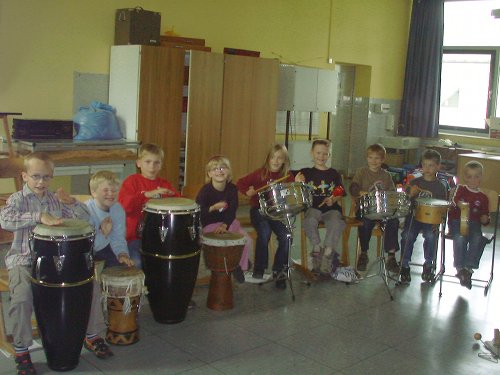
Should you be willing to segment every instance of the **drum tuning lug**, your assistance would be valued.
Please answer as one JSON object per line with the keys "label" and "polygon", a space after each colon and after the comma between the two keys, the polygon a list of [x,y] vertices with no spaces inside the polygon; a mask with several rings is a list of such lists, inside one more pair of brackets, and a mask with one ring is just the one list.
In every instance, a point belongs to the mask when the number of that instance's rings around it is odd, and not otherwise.
{"label": "drum tuning lug", "polygon": [[196,238],[196,230],[195,226],[188,226],[189,233],[192,241],[193,240]]}
{"label": "drum tuning lug", "polygon": [[40,269],[42,258],[43,257],[38,257],[36,263],[36,269],[35,271],[37,280],[40,280]]}
{"label": "drum tuning lug", "polygon": [[65,255],[60,255],[62,256],[53,256],[54,263],[57,271],[60,274],[62,270],[64,261]]}
{"label": "drum tuning lug", "polygon": [[93,257],[91,253],[85,253],[86,261],[88,269],[90,270],[94,268],[94,262]]}
{"label": "drum tuning lug", "polygon": [[166,237],[168,233],[169,228],[162,225],[159,229],[160,233],[160,238],[162,243],[164,243]]}

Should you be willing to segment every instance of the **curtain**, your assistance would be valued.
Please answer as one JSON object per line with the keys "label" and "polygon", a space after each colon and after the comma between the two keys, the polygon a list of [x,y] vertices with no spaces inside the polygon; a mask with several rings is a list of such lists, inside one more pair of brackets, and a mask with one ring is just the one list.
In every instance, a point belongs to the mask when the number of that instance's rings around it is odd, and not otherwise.
{"label": "curtain", "polygon": [[440,89],[441,69],[443,50],[444,20],[444,0],[414,0],[412,10],[406,66],[404,89],[400,117],[399,135],[434,138],[438,136],[440,97]]}

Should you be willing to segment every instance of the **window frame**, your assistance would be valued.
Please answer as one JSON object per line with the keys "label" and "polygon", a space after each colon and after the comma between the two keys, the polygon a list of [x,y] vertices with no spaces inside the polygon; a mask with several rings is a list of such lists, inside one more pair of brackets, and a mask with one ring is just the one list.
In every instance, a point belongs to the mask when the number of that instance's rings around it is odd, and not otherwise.
{"label": "window frame", "polygon": [[[491,56],[490,63],[490,73],[487,105],[487,109],[485,115],[487,119],[496,113],[496,107],[498,91],[498,72],[499,68],[498,63],[498,57],[500,53],[500,47],[481,47],[475,46],[465,47],[454,46],[450,47],[443,47],[443,57],[445,53],[452,54],[488,54]],[[480,129],[472,127],[464,127],[440,124],[439,125],[439,133],[451,133],[459,135],[473,135],[484,136],[489,134],[489,126],[485,123],[485,129]]]}

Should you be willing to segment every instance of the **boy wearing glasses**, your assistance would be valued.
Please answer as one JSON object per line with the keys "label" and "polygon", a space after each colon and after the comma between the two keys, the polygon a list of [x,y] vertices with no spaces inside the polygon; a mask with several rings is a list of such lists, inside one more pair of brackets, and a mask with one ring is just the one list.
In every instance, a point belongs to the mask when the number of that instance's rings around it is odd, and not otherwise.
{"label": "boy wearing glasses", "polygon": [[[14,238],[10,250],[6,253],[5,261],[9,276],[10,302],[9,316],[13,322],[13,343],[16,353],[15,360],[18,373],[35,374],[36,370],[32,364],[28,348],[33,343],[32,338],[31,318],[33,307],[33,298],[31,289],[30,276],[31,257],[29,242],[29,235],[32,229],[39,223],[51,226],[62,224],[64,218],[76,218],[89,221],[89,213],[86,206],[72,197],[61,188],[54,193],[48,190],[53,175],[54,165],[48,153],[34,152],[25,157],[22,178],[25,183],[22,190],[11,195],[0,212],[0,224],[3,229],[14,232]],[[88,331],[98,332],[90,321],[97,320],[91,318],[89,322]]]}
{"label": "boy wearing glasses", "polygon": [[124,209],[126,214],[126,238],[130,257],[133,261],[136,267],[141,268],[142,262],[140,253],[141,241],[137,235],[137,228],[142,215],[142,208],[150,198],[175,197],[181,196],[169,181],[157,176],[161,169],[164,156],[163,150],[158,146],[154,144],[143,144],[139,149],[136,164],[140,171],[139,173],[128,176],[123,182],[118,197],[118,201]]}

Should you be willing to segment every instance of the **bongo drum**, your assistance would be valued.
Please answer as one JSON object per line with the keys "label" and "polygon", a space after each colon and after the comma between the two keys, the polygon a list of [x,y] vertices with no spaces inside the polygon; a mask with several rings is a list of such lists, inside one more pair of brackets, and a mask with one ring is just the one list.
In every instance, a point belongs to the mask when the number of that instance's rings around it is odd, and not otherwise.
{"label": "bongo drum", "polygon": [[221,234],[211,233],[206,233],[201,236],[201,240],[205,264],[207,268],[211,270],[211,275],[208,298],[207,299],[207,307],[211,309],[221,311],[233,308],[233,297],[231,275],[233,270],[238,266],[246,240],[244,236],[237,233],[226,232]]}
{"label": "bongo drum", "polygon": [[48,365],[52,369],[58,371],[69,371],[78,365],[81,350],[85,336],[91,308],[94,273],[94,264],[92,254],[94,235],[94,229],[88,222],[75,219],[65,219],[62,225],[52,226],[40,224],[35,227],[30,235],[30,243],[32,254],[32,266],[31,275],[34,309]]}
{"label": "bongo drum", "polygon": [[415,213],[415,219],[421,223],[432,224],[440,224],[445,216],[446,216],[449,205],[450,205],[448,201],[430,198],[418,198],[415,200],[417,205]]}
{"label": "bongo drum", "polygon": [[136,343],[139,339],[139,329],[137,321],[138,315],[142,305],[144,296],[146,294],[145,281],[145,276],[143,271],[134,267],[117,266],[104,269],[101,275],[101,279],[103,303],[103,309],[107,318],[107,322],[108,326],[106,336],[106,341],[111,344],[118,345],[130,345]]}
{"label": "bongo drum", "polygon": [[199,236],[200,230],[200,208],[193,200],[185,198],[150,199],[143,210],[144,214],[144,225],[142,233],[142,247],[141,251],[145,276],[145,283],[147,287],[149,304],[155,320],[160,323],[178,323],[185,319],[189,302],[192,296],[198,272],[200,256]]}

